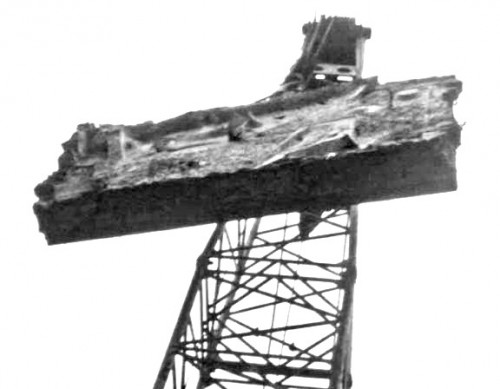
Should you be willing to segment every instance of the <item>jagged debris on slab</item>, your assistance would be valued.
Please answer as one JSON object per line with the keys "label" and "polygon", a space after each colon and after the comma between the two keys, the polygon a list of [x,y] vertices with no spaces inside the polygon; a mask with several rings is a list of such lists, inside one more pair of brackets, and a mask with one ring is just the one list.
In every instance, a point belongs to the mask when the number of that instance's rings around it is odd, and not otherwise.
{"label": "jagged debris on slab", "polygon": [[460,129],[453,116],[452,105],[461,91],[461,83],[452,76],[379,84],[374,78],[298,92],[290,92],[251,105],[191,112],[159,123],[148,122],[135,126],[81,124],[68,142],[64,143],[58,170],[35,189],[39,200],[34,206],[41,230],[50,244],[60,243],[172,228],[307,209],[344,206],[371,201],[456,190],[455,152],[459,143]]}

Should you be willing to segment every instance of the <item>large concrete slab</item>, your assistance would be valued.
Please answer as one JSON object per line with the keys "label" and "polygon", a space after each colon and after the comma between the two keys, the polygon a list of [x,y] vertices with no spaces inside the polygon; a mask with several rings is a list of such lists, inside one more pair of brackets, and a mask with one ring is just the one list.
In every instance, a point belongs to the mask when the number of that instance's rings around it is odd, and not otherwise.
{"label": "large concrete slab", "polygon": [[245,218],[309,208],[328,208],[380,200],[456,190],[455,152],[460,140],[460,129],[453,116],[452,106],[461,91],[461,83],[452,76],[391,83],[381,85],[373,78],[301,92],[288,92],[252,105],[193,112],[159,123],[149,122],[134,126],[82,124],[64,146],[64,153],[59,159],[59,170],[34,189],[40,199],[33,207],[49,244],[61,243],[188,226],[238,218]]}

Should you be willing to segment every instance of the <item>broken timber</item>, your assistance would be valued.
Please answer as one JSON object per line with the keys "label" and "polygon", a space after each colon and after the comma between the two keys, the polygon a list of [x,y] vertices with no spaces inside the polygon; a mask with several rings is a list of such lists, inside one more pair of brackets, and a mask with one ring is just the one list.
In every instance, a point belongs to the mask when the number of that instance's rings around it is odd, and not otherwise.
{"label": "broken timber", "polygon": [[324,209],[346,206],[366,202],[456,190],[455,152],[460,140],[460,129],[453,116],[452,106],[461,91],[461,83],[452,76],[380,84],[374,79],[357,80],[300,92],[288,92],[251,105],[192,112],[158,123],[149,122],[134,126],[81,124],[68,142],[63,144],[64,152],[59,161],[59,170],[34,189],[40,200],[34,205],[41,229],[50,245],[61,243],[173,228],[315,208]]}

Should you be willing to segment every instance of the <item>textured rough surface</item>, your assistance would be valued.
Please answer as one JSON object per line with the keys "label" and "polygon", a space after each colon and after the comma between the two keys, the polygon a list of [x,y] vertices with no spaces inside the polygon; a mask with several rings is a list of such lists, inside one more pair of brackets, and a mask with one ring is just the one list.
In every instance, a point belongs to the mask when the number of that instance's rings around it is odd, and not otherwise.
{"label": "textured rough surface", "polygon": [[59,170],[34,189],[39,198],[34,208],[39,220],[40,229],[51,244],[165,229],[309,208],[343,206],[362,202],[448,191],[456,189],[455,151],[459,143],[460,128],[453,117],[452,106],[461,90],[461,83],[451,76],[378,85],[375,78],[300,92],[290,92],[252,105],[193,112],[159,123],[149,122],[135,126],[82,124],[63,148]]}

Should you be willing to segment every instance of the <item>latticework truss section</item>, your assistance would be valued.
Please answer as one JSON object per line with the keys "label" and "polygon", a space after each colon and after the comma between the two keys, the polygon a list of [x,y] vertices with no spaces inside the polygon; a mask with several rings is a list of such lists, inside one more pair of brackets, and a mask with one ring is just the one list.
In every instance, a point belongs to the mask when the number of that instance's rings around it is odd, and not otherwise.
{"label": "latticework truss section", "polygon": [[194,277],[156,383],[155,389],[166,387],[173,389],[218,387],[224,389],[257,387],[282,389],[295,388],[350,388],[350,348],[352,305],[352,290],[355,278],[356,211],[354,207],[323,212],[308,212],[229,222],[218,225],[204,252],[199,259]]}

